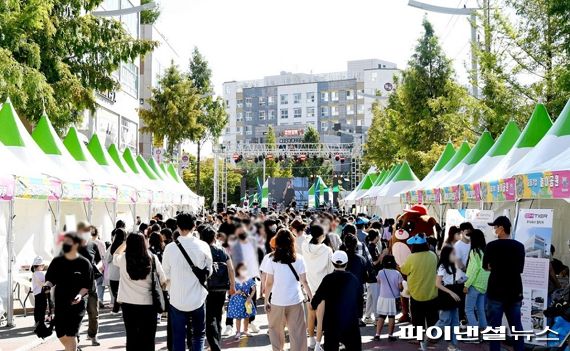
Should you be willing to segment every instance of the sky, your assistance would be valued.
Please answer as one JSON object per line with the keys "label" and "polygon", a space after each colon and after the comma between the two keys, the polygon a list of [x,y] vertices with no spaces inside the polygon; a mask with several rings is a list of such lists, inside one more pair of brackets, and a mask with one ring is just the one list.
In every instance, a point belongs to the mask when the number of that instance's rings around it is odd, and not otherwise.
{"label": "sky", "polygon": [[[344,71],[348,60],[375,58],[395,62],[399,68],[405,68],[418,39],[422,34],[422,19],[426,15],[425,11],[407,6],[408,0],[286,0],[158,0],[162,15],[155,24],[178,54],[175,60],[185,70],[191,53],[195,45],[207,59],[212,70],[216,93],[221,95],[223,81],[259,79],[267,75],[275,75],[282,71],[312,73]],[[467,66],[470,61],[470,24],[467,17],[428,13],[427,18],[432,22],[446,54],[453,62],[457,77],[462,84],[467,84]],[[421,0],[434,5],[456,8],[477,6],[475,0]]]}

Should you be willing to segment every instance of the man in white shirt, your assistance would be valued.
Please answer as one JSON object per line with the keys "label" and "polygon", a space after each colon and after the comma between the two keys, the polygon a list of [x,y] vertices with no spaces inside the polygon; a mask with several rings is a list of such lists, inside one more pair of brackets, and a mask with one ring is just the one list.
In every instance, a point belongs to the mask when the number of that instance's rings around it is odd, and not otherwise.
{"label": "man in white shirt", "polygon": [[[204,350],[205,334],[205,302],[208,292],[195,275],[178,245],[174,242],[167,245],[164,251],[162,265],[166,276],[170,281],[169,293],[170,297],[170,316],[172,336],[172,351],[184,351],[187,332],[192,338],[191,351],[200,351]],[[206,269],[211,275],[212,269],[212,257],[209,245],[192,235],[195,228],[195,217],[187,213],[182,213],[177,216],[177,223],[180,234],[178,240],[196,267],[201,270]]]}
{"label": "man in white shirt", "polygon": [[458,259],[456,264],[457,268],[465,272],[467,268],[467,263],[471,246],[470,241],[469,235],[474,228],[470,222],[465,222],[460,224],[461,240],[457,241],[454,245],[455,252]]}

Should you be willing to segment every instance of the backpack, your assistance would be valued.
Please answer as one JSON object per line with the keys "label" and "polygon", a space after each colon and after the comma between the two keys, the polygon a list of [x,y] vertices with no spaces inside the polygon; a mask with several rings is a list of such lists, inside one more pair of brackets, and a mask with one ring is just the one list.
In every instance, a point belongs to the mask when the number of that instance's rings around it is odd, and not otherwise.
{"label": "backpack", "polygon": [[[207,287],[209,291],[224,291],[229,290],[230,286],[230,282],[229,278],[228,269],[226,262],[213,262],[212,267],[213,271],[211,275],[207,281]],[[214,250],[212,250],[212,255],[214,258]]]}

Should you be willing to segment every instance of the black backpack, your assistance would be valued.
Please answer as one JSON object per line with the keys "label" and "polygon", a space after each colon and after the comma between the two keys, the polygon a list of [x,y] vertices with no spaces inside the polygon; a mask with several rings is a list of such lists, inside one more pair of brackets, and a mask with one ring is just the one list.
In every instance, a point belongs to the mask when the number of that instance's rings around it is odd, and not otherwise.
{"label": "black backpack", "polygon": [[[230,286],[230,282],[229,278],[228,269],[226,262],[218,261],[214,261],[212,267],[213,271],[211,276],[207,279],[207,287],[209,291],[224,291],[229,290]],[[214,259],[216,255],[212,247],[212,255]]]}

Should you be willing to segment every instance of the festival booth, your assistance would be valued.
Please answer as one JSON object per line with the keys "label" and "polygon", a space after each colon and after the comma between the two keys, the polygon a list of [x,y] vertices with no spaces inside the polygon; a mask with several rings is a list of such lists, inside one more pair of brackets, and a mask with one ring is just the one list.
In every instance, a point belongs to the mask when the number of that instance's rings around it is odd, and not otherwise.
{"label": "festival booth", "polygon": [[389,179],[394,175],[397,170],[398,165],[394,165],[388,170],[383,170],[378,176],[375,182],[371,188],[367,191],[361,201],[363,206],[365,206],[369,211],[373,211],[376,201],[377,196],[382,187],[387,181]]}
{"label": "festival booth", "polygon": [[390,181],[379,189],[379,191],[376,196],[376,201],[374,214],[384,218],[396,218],[397,215],[401,213],[401,209],[400,194],[416,187],[420,182],[406,160],[398,167],[398,171],[394,175]]}
{"label": "festival booth", "polygon": [[[371,174],[375,174],[375,180],[376,178],[376,171],[375,167],[371,167],[360,182],[353,191],[343,198],[341,205],[346,208],[349,208],[356,204],[356,199],[367,192],[373,184],[373,181],[371,181]],[[367,188],[363,189],[366,184]]]}

